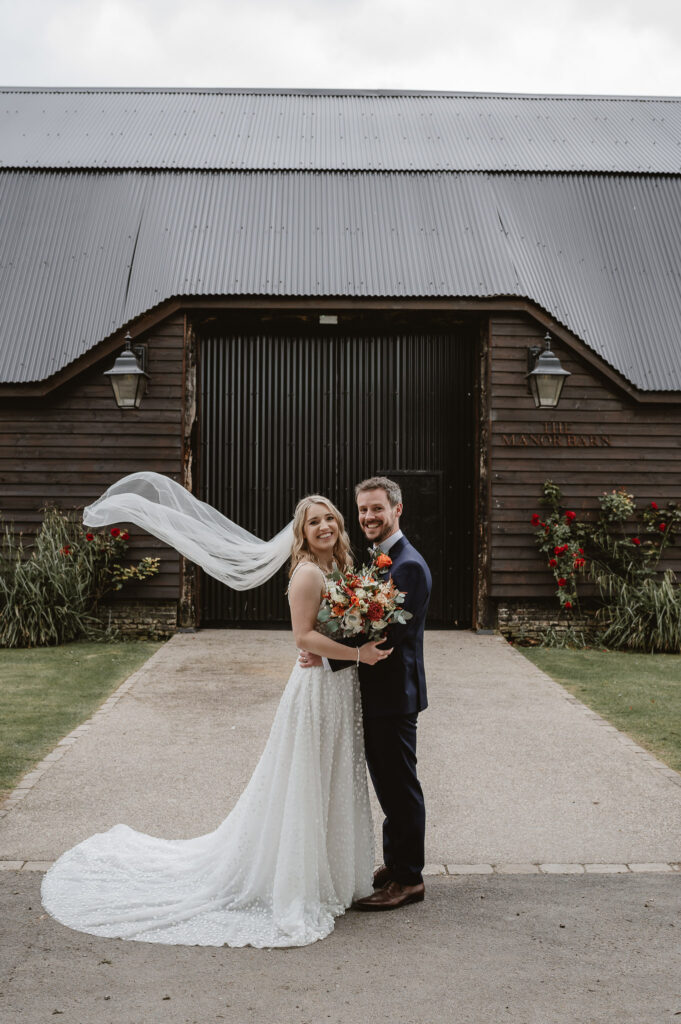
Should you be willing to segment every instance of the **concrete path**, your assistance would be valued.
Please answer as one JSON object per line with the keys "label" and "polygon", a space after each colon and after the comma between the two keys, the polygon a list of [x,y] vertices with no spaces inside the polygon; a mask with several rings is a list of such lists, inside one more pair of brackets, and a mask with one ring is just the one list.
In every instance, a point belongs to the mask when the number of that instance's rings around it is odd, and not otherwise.
{"label": "concrete path", "polygon": [[459,632],[429,632],[426,651],[431,706],[419,719],[420,768],[429,815],[427,849],[428,895],[425,904],[389,915],[346,915],[330,938],[307,949],[271,952],[163,947],[96,939],[69,931],[43,915],[38,896],[41,868],[81,838],[121,821],[150,833],[179,838],[209,831],[228,813],[256,764],[295,653],[289,634],[269,631],[210,631],[174,637],[102,707],[90,722],[61,743],[0,810],[0,926],[6,940],[0,962],[0,1013],[18,1024],[36,1024],[63,1013],[68,1024],[153,1024],[197,1021],[262,1022],[381,1021],[402,1024],[496,1024],[499,1020],[528,1024],[671,1021],[681,1013],[680,948],[681,779],[576,701],[499,638]]}
{"label": "concrete path", "polygon": [[[500,638],[461,632],[430,632],[425,643],[431,707],[419,719],[420,770],[428,809],[427,860],[433,870],[446,864],[451,872],[481,866],[586,864],[590,865],[673,864],[681,863],[681,778],[590,712]],[[175,636],[131,678],[90,723],[61,744],[65,754],[24,779],[25,790],[16,792],[0,825],[0,861],[47,862],[84,837],[121,821],[151,834],[184,838],[212,830],[228,813],[251,774],[264,745],[295,651],[288,632],[221,630]]]}

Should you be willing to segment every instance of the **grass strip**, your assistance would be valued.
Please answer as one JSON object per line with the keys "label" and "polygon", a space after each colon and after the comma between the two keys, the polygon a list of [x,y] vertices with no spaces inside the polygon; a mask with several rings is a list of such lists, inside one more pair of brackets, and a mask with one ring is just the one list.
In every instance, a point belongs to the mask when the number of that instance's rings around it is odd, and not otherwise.
{"label": "grass strip", "polygon": [[588,649],[518,648],[522,654],[576,697],[642,746],[677,771],[681,771],[681,655],[645,654]]}
{"label": "grass strip", "polygon": [[95,710],[124,680],[141,666],[162,645],[155,641],[128,641],[112,643],[76,642],[60,646],[18,650],[0,649],[0,798],[6,795],[23,775],[55,747],[59,740],[92,715]]}

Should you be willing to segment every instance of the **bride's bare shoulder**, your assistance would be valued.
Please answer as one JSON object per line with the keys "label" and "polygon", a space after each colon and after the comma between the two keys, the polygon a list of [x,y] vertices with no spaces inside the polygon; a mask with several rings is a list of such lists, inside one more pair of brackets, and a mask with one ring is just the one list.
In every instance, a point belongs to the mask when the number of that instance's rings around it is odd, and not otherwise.
{"label": "bride's bare shoulder", "polygon": [[314,563],[307,560],[302,560],[295,567],[291,575],[289,582],[289,593],[294,589],[298,591],[314,589],[318,591],[324,586],[325,578],[324,574],[320,567]]}

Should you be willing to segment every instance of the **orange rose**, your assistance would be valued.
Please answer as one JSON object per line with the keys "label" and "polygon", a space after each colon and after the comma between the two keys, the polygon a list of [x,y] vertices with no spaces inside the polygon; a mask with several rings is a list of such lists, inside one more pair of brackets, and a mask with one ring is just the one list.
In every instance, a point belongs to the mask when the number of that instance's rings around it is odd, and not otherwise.
{"label": "orange rose", "polygon": [[334,605],[332,610],[333,614],[338,617],[342,617],[346,610],[344,605],[339,604]]}
{"label": "orange rose", "polygon": [[376,560],[376,564],[378,568],[382,569],[390,567],[392,564],[392,560],[386,553],[382,553],[378,555]]}

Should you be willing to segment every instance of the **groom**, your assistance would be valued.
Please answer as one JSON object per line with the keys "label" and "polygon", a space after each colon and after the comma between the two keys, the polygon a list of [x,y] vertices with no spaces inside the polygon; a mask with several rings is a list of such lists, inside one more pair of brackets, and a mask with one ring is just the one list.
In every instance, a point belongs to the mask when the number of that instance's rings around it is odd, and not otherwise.
{"label": "groom", "polygon": [[[425,619],[431,592],[431,574],[425,561],[399,529],[403,508],[401,492],[397,484],[385,477],[373,477],[359,483],[355,489],[360,526],[373,548],[379,547],[393,561],[388,571],[398,589],[407,592],[403,607],[413,615],[404,625],[396,624],[389,627],[387,642],[393,650],[389,658],[372,666],[360,664],[359,675],[362,697],[366,759],[378,800],[385,815],[383,830],[384,865],[374,873],[374,894],[355,901],[353,908],[365,911],[391,910],[423,899],[425,891],[422,874],[424,859],[425,811],[422,790],[417,776],[416,738],[418,713],[427,707],[426,684],[423,657],[423,639]],[[331,661],[332,669],[346,668],[348,663]]]}

